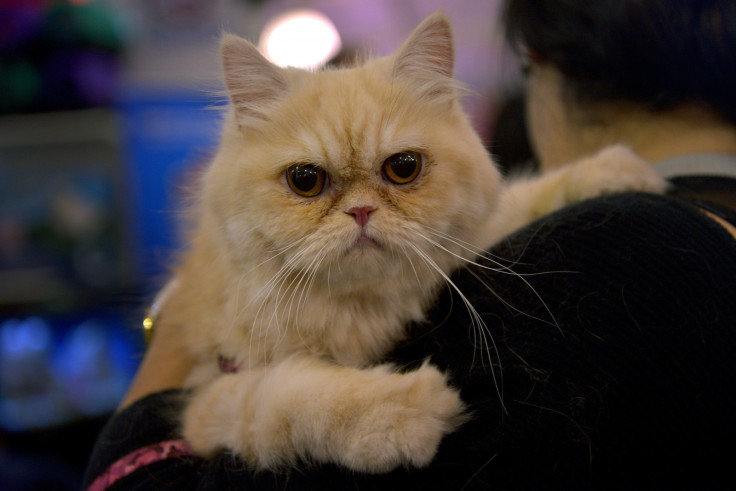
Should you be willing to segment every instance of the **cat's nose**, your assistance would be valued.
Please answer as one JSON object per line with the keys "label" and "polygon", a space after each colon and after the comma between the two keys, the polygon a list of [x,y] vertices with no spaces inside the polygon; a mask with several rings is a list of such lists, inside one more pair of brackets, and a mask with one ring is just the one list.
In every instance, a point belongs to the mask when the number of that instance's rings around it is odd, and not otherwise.
{"label": "cat's nose", "polygon": [[376,208],[372,206],[366,205],[368,206],[353,207],[346,211],[345,213],[352,215],[359,226],[364,227],[369,220],[369,216]]}

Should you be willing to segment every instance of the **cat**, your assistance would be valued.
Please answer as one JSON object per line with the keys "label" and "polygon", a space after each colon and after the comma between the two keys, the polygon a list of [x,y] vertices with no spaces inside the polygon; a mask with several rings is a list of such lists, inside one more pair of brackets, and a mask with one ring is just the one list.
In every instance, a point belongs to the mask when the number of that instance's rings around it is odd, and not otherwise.
{"label": "cat", "polygon": [[230,104],[216,156],[203,174],[191,239],[174,272],[174,286],[163,307],[163,317],[182,331],[175,340],[197,360],[186,384],[195,388],[182,417],[182,433],[196,453],[208,457],[226,449],[257,469],[269,469],[306,462],[332,462],[360,472],[386,472],[398,466],[425,466],[431,461],[443,436],[461,424],[468,415],[457,390],[448,384],[446,376],[426,360],[417,370],[401,373],[380,360],[404,335],[404,325],[421,319],[449,275],[516,228],[565,204],[601,194],[631,189],[661,192],[665,186],[648,165],[623,147],[615,147],[542,176],[506,184],[459,103],[460,86],[453,76],[454,56],[450,25],[443,13],[427,17],[392,55],[367,60],[352,67],[311,72],[271,65],[250,42],[226,33],[221,40],[221,57]]}

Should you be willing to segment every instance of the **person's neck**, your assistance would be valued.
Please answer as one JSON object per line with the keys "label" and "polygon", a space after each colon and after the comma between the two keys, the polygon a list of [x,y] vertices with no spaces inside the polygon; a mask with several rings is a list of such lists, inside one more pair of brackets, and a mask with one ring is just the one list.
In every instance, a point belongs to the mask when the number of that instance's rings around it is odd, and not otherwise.
{"label": "person's neck", "polygon": [[653,113],[640,110],[614,113],[613,117],[618,117],[618,122],[613,125],[617,141],[630,145],[634,152],[652,163],[676,156],[697,153],[711,153],[736,154],[736,126],[728,123],[713,113],[696,105],[684,105],[665,112]]}
{"label": "person's neck", "polygon": [[617,103],[608,105],[602,104],[573,112],[571,117],[567,119],[560,140],[565,143],[555,146],[555,152],[542,156],[541,164],[543,169],[551,169],[592,154],[607,146],[622,143],[631,147],[634,152],[652,163],[676,156],[697,153],[720,153],[736,155],[736,125],[729,124],[711,111],[696,105],[683,105],[667,111],[653,112],[632,104]]}
{"label": "person's neck", "polygon": [[[736,127],[719,118],[715,114],[700,107],[692,105],[685,105],[666,112],[658,113],[635,111],[612,113],[614,117],[619,116],[618,123],[611,128],[616,128],[618,140],[631,146],[634,152],[655,165],[660,161],[679,156],[702,153],[710,153],[736,155]],[[679,195],[710,202],[736,211],[736,196],[733,192],[734,186],[729,184],[726,188],[721,187],[715,188],[710,185],[691,185],[680,189]]]}

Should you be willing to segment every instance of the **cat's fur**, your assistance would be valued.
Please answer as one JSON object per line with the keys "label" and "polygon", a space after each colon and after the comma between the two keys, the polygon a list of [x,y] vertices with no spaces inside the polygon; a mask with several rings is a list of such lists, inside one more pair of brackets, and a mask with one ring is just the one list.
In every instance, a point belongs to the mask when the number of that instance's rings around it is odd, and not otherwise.
{"label": "cat's fur", "polygon": [[[182,329],[178,341],[199,361],[189,379],[196,389],[183,417],[183,433],[196,451],[207,456],[227,448],[258,468],[270,468],[303,460],[335,462],[359,471],[382,472],[400,465],[422,466],[430,462],[443,435],[462,422],[464,408],[457,392],[430,362],[406,374],[378,362],[403,336],[406,323],[420,320],[446,276],[512,230],[549,211],[602,192],[632,189],[662,190],[664,185],[646,165],[620,146],[540,178],[506,186],[460,106],[457,83],[453,79],[453,53],[449,23],[441,13],[428,17],[394,54],[348,69],[313,72],[278,68],[266,61],[251,44],[233,35],[224,35],[221,45],[226,85],[232,102],[216,157],[203,177],[200,201],[190,245],[176,272],[176,288],[164,307],[164,319]],[[304,199],[287,186],[285,168],[300,161],[316,164],[329,173],[329,185],[320,195]],[[381,165],[390,155],[409,150],[421,153],[426,161],[418,177],[406,185],[391,184],[381,172]],[[217,356],[225,357],[238,367],[237,373],[218,373]],[[374,209],[363,227],[349,209],[368,206]]]}

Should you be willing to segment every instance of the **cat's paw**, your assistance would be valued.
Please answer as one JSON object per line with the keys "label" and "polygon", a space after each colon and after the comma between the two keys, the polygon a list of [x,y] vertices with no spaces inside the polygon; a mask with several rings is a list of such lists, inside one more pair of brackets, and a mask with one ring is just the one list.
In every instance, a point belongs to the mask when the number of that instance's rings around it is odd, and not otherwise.
{"label": "cat's paw", "polygon": [[392,387],[384,397],[382,402],[371,407],[360,416],[350,430],[340,458],[341,463],[355,470],[372,473],[389,471],[400,466],[424,467],[431,462],[444,435],[452,431],[464,421],[463,404],[457,391],[448,386],[445,376],[434,367],[426,363],[417,370],[403,374],[391,381]]}
{"label": "cat's paw", "polygon": [[197,455],[210,458],[223,451],[229,451],[240,456],[246,463],[258,463],[258,456],[252,442],[248,437],[250,427],[255,419],[253,407],[249,404],[250,396],[256,392],[258,376],[249,377],[249,372],[238,374],[222,376],[194,390],[188,399],[182,415],[181,428],[182,435]]}
{"label": "cat's paw", "polygon": [[388,364],[364,370],[333,365],[320,360],[301,357],[284,361],[277,366],[262,370],[248,370],[221,377],[195,391],[184,412],[182,433],[196,453],[208,458],[223,450],[236,454],[248,465],[260,470],[298,465],[302,462],[337,463],[357,471],[374,473],[385,472],[402,465],[420,467],[428,464],[434,457],[442,437],[463,422],[463,405],[457,391],[448,386],[444,375],[427,363],[408,373],[395,373]]}
{"label": "cat's paw", "polygon": [[573,202],[608,194],[630,191],[636,191],[656,193],[662,193],[666,191],[669,183],[656,172],[653,165],[639,157],[630,149],[623,145],[614,145],[603,149],[599,153],[571,164],[570,170],[571,178],[566,189],[568,202]]}

